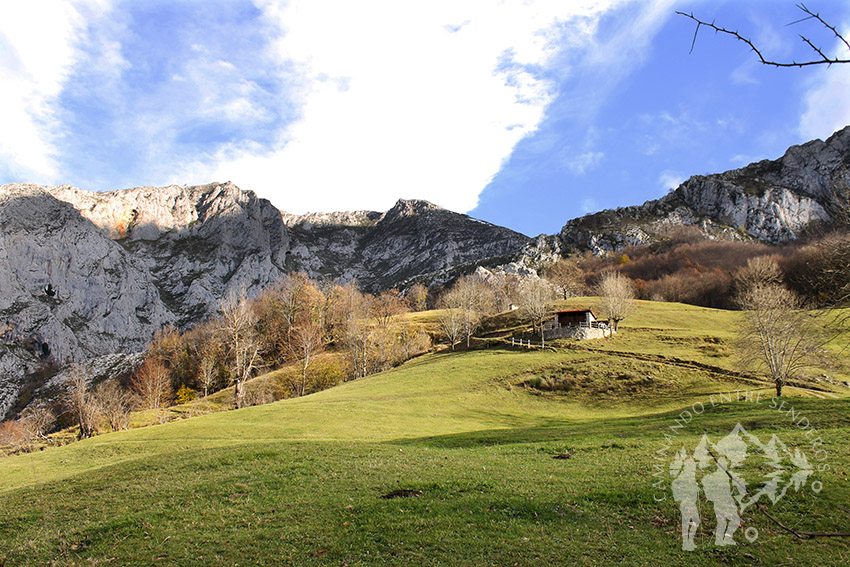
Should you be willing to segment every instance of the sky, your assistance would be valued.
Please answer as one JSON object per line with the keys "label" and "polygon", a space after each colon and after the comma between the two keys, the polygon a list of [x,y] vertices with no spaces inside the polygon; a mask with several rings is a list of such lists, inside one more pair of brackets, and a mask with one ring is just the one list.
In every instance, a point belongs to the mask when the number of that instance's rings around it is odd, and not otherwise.
{"label": "sky", "polygon": [[[804,34],[831,54],[850,57],[847,48],[817,22],[803,21],[794,1],[560,0],[253,0],[44,0],[0,4],[0,183],[70,184],[90,191],[231,181],[291,213],[344,210],[387,210],[400,198],[423,200],[531,235],[556,233],[567,220],[590,212],[657,199],[692,175],[714,173],[781,156],[790,145],[827,137],[850,122],[850,64],[782,70],[762,65],[743,43],[702,29],[691,51],[695,25],[676,9],[742,32],[774,59],[807,59],[811,52],[798,36]],[[806,5],[850,34],[850,2],[811,0]]]}

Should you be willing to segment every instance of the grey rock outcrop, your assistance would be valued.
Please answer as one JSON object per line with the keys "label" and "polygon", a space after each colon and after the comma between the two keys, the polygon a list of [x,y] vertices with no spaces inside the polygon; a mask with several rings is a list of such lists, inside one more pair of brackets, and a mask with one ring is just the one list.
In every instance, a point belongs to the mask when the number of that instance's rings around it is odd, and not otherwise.
{"label": "grey rock outcrop", "polygon": [[665,197],[636,206],[608,210],[571,220],[562,229],[559,236],[560,244],[565,252],[589,249],[596,253],[615,251],[630,246],[648,244],[661,239],[677,226],[696,226],[711,238],[740,239],[752,238],[773,243],[793,240],[814,223],[830,222],[840,215],[846,215],[850,194],[850,126],[837,132],[826,141],[817,140],[789,148],[783,157],[777,160],[765,160],[740,169],[707,176],[693,176]]}
{"label": "grey rock outcrop", "polygon": [[287,221],[293,243],[288,266],[314,276],[355,280],[364,290],[373,292],[394,287],[404,288],[419,280],[427,284],[444,283],[481,265],[494,265],[510,262],[532,239],[508,229],[443,209],[426,201],[416,200],[400,200],[386,213],[362,212],[290,217]]}
{"label": "grey rock outcrop", "polygon": [[289,244],[289,238],[279,211],[267,201],[230,183],[190,187],[172,186],[161,188],[144,187],[120,191],[96,193],[65,186],[49,189],[51,195],[72,205],[83,216],[126,251],[136,268],[149,275],[161,303],[179,327],[185,327],[216,313],[222,299],[232,292],[244,292],[252,296],[282,275]]}
{"label": "grey rock outcrop", "polygon": [[174,321],[174,315],[165,309],[149,273],[137,265],[129,252],[106,235],[71,205],[54,197],[50,192],[31,184],[0,187],[0,323],[3,332],[0,350],[0,367],[5,371],[0,383],[0,415],[4,414],[20,396],[34,386],[32,375],[48,360],[60,364],[112,352],[122,352],[142,349],[155,330]]}
{"label": "grey rock outcrop", "polygon": [[190,187],[138,188],[97,194],[68,186],[45,188],[17,183],[0,187],[0,392],[0,417],[40,387],[45,363],[64,365],[116,353],[132,353],[143,349],[156,331],[170,324],[184,329],[217,313],[222,301],[231,293],[256,294],[287,272],[304,271],[311,277],[356,280],[369,292],[411,284],[415,281],[443,282],[481,265],[509,262],[530,240],[526,236],[419,201],[401,200],[388,212],[318,213],[299,217],[280,212],[267,201],[230,183]]}
{"label": "grey rock outcrop", "polygon": [[100,356],[69,364],[44,382],[33,394],[33,398],[45,403],[56,402],[66,391],[67,387],[77,372],[83,373],[90,388],[108,379],[116,379],[126,383],[130,380],[133,374],[144,363],[145,355],[144,351],[134,353],[119,353]]}

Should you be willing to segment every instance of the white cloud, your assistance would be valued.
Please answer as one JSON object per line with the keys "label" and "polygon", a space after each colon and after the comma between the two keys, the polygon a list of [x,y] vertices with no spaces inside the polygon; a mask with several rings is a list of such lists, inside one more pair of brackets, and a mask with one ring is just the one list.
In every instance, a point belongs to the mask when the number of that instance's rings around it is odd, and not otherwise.
{"label": "white cloud", "polygon": [[837,65],[831,68],[820,70],[818,80],[804,97],[803,102],[805,109],[801,118],[799,129],[801,136],[807,140],[816,138],[825,139],[838,130],[850,124],[850,99],[847,95],[850,91],[850,67]]}
{"label": "white cloud", "polygon": [[596,166],[604,157],[604,153],[602,152],[587,151],[571,158],[568,163],[568,167],[575,173],[579,175],[584,174],[587,170]]}
{"label": "white cloud", "polygon": [[[550,103],[579,69],[600,69],[600,84],[584,94],[598,101],[642,60],[657,29],[669,15],[670,0],[642,3],[631,0],[506,0],[502,2],[439,0],[418,5],[394,0],[255,0],[263,19],[242,24],[249,41],[224,47],[191,37],[163,62],[146,58],[147,42],[129,3],[112,10],[111,0],[58,1],[41,3],[0,2],[0,65],[5,81],[0,97],[4,129],[0,133],[0,171],[6,179],[19,178],[44,183],[73,182],[88,188],[116,188],[127,184],[196,183],[231,180],[291,211],[367,208],[386,209],[399,197],[427,199],[454,210],[469,211],[519,143],[557,113]],[[613,37],[597,38],[598,19],[623,4],[629,4],[630,21]],[[587,142],[571,166],[580,173],[598,164],[604,155]],[[86,153],[70,142],[74,135],[90,145]],[[226,34],[231,20],[223,20],[215,34]],[[163,81],[145,71],[168,70]]]}
{"label": "white cloud", "polygon": [[596,30],[596,19],[615,3],[543,1],[470,2],[440,1],[415,5],[390,0],[365,2],[298,0],[287,3],[257,1],[266,16],[281,32],[271,46],[281,67],[295,68],[301,103],[300,118],[280,132],[278,144],[269,150],[231,145],[211,159],[189,164],[171,180],[182,183],[204,179],[232,180],[246,189],[253,189],[287,211],[365,208],[386,209],[399,197],[426,198],[451,209],[465,211],[476,207],[478,196],[510,155],[517,142],[538,128],[556,88],[546,72],[564,44],[585,44]]}
{"label": "white cloud", "polygon": [[569,48],[563,60],[571,66],[575,66],[580,74],[581,83],[574,83],[569,97],[559,103],[558,114],[570,120],[592,124],[598,113],[607,103],[623,80],[638,69],[652,53],[651,46],[653,40],[663,25],[674,13],[675,0],[653,0],[629,3],[618,18],[621,23],[613,34],[602,36],[596,34],[593,28],[587,29],[585,35],[576,42],[568,42]]}
{"label": "white cloud", "polygon": [[735,68],[731,73],[730,78],[733,84],[740,85],[759,85],[760,81],[755,76],[758,66],[762,64],[754,58],[748,59]]}
{"label": "white cloud", "polygon": [[[80,48],[85,39],[88,22],[109,13],[111,9],[110,0],[79,0],[68,2],[61,0],[45,0],[41,2],[0,2],[0,71],[3,77],[3,85],[0,91],[0,109],[3,127],[0,131],[0,160],[5,161],[6,175],[12,178],[43,183],[57,183],[62,173],[57,162],[58,148],[65,134],[58,111],[57,100],[80,57]],[[101,60],[117,66],[115,45],[104,45],[100,47]]]}
{"label": "white cloud", "polygon": [[687,177],[680,172],[669,170],[664,170],[659,177],[659,185],[665,192],[676,188],[684,182]]}
{"label": "white cloud", "polygon": [[0,89],[0,106],[3,126],[0,130],[0,156],[11,174],[24,179],[35,174],[41,180],[52,181],[57,173],[54,142],[62,131],[54,123],[53,100],[59,95],[75,59],[77,35],[84,23],[74,6],[58,0],[53,2],[0,2],[0,67],[3,77],[3,85]]}
{"label": "white cloud", "polygon": [[[834,65],[818,69],[816,74],[803,98],[804,110],[800,120],[799,131],[802,137],[807,140],[816,138],[825,139],[838,130],[850,124],[850,97],[846,94],[850,92],[850,65]],[[845,58],[850,56],[846,47],[841,43],[837,43],[832,55]],[[842,26],[845,38],[850,34],[850,25]]]}

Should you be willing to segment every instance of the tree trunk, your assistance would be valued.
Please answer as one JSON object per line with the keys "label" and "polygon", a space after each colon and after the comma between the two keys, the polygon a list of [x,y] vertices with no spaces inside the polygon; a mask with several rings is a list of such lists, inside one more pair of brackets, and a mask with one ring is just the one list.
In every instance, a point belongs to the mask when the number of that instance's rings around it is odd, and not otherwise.
{"label": "tree trunk", "polygon": [[238,380],[235,384],[235,407],[236,409],[240,409],[241,405],[240,394],[240,385]]}
{"label": "tree trunk", "polygon": [[784,381],[778,380],[775,383],[776,394],[777,398],[782,396],[783,382]]}

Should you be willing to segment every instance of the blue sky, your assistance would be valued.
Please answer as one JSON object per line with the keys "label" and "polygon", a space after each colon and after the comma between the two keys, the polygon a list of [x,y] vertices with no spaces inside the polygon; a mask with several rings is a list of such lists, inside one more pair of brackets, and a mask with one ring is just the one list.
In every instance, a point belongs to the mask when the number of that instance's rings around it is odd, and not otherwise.
{"label": "blue sky", "polygon": [[[567,219],[605,208],[635,204],[661,196],[691,175],[718,172],[781,155],[789,145],[825,137],[850,122],[850,66],[777,69],[761,66],[744,45],[703,30],[691,55],[692,22],[673,13],[680,9],[740,30],[778,59],[807,57],[797,33],[811,35],[829,51],[844,54],[836,41],[810,22],[785,26],[801,16],[793,1],[510,1],[290,0],[223,1],[81,0],[0,3],[0,67],[5,81],[0,96],[0,181],[73,185],[94,191],[146,185],[193,184],[229,180],[266,198],[287,212],[390,208],[397,198],[419,198],[533,235],[557,232]],[[807,4],[844,30],[850,30],[850,6],[846,2],[813,0]]]}

